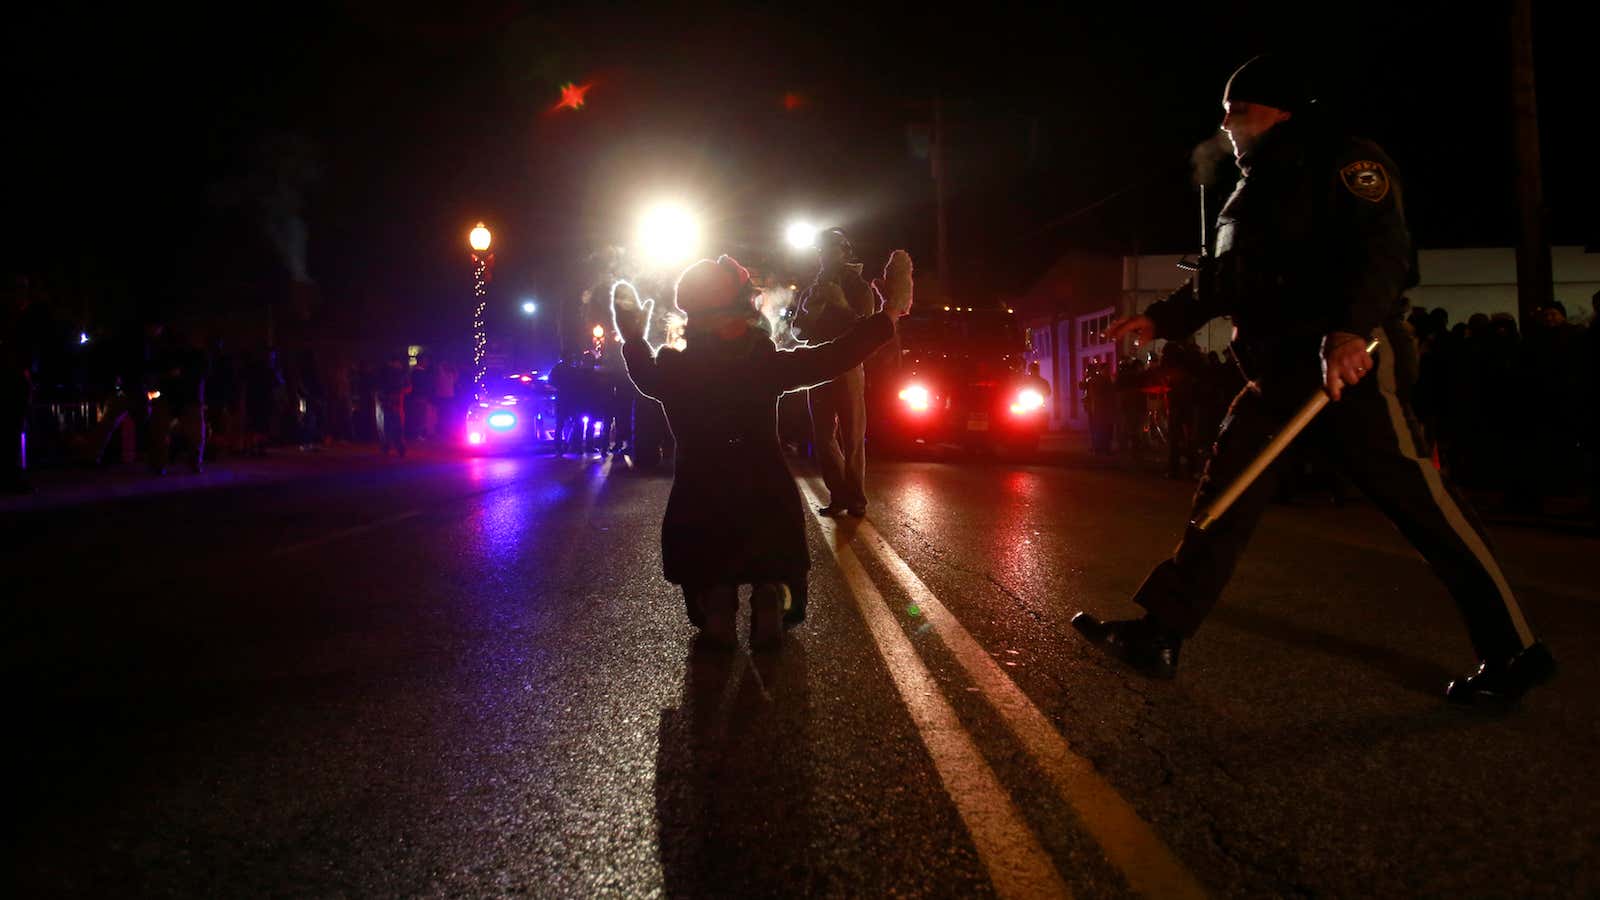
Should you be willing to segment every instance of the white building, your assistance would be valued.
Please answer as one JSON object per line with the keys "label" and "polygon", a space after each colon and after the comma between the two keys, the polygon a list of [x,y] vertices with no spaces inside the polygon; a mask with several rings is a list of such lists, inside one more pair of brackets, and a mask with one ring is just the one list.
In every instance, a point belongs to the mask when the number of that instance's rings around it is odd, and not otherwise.
{"label": "white building", "polygon": [[[1515,252],[1512,248],[1419,250],[1420,284],[1406,293],[1415,307],[1447,309],[1451,324],[1463,322],[1473,314],[1518,313]],[[1582,246],[1564,246],[1552,248],[1554,297],[1565,305],[1571,322],[1585,324],[1593,315],[1590,299],[1600,288],[1600,253],[1586,253]],[[1181,255],[1148,255],[1124,258],[1123,308],[1140,311],[1182,284],[1190,274],[1177,266]],[[1196,338],[1204,349],[1222,349],[1227,343],[1231,328],[1219,319],[1205,326]]]}
{"label": "white building", "polygon": [[[1115,361],[1117,348],[1097,335],[1113,319],[1140,311],[1180,286],[1191,274],[1178,266],[1182,254],[1157,254],[1121,257],[1120,293],[1116,288],[1116,258],[1068,253],[1027,294],[1015,300],[1030,335],[1030,360],[1040,362],[1043,376],[1052,383],[1051,427],[1079,429],[1087,424],[1076,389],[1090,360]],[[1515,250],[1509,248],[1420,250],[1419,254],[1420,284],[1406,293],[1415,307],[1447,309],[1452,326],[1474,314],[1517,313]],[[1552,249],[1554,296],[1566,306],[1570,322],[1587,323],[1594,317],[1590,299],[1600,288],[1600,253],[1589,253],[1579,246],[1561,246]],[[1207,322],[1196,334],[1197,344],[1206,351],[1226,349],[1233,329],[1228,319]],[[1161,341],[1140,348],[1140,352],[1159,353]]]}

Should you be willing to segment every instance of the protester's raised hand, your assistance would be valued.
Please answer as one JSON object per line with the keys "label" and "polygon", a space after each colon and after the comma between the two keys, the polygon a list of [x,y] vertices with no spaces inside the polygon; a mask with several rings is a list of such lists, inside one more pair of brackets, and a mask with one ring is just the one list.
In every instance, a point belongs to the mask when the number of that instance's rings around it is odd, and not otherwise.
{"label": "protester's raised hand", "polygon": [[614,329],[625,341],[642,340],[654,305],[654,300],[645,300],[641,302],[636,291],[631,284],[625,281],[618,281],[613,285],[611,307]]}
{"label": "protester's raised hand", "polygon": [[913,301],[913,261],[904,249],[897,249],[891,253],[885,266],[882,279],[875,280],[875,285],[884,297],[884,311],[894,320],[908,313]]}

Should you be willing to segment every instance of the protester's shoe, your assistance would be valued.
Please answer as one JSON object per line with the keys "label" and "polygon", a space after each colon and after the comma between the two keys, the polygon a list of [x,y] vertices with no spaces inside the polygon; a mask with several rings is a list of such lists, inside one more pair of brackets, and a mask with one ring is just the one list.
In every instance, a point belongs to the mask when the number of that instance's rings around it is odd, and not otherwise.
{"label": "protester's shoe", "polygon": [[754,586],[751,596],[750,644],[753,651],[776,648],[781,643],[783,632],[783,618],[789,599],[789,587],[782,583],[765,583]]}
{"label": "protester's shoe", "polygon": [[688,590],[683,590],[687,617],[692,625],[697,628],[703,628],[705,623],[704,613],[696,593]]}
{"label": "protester's shoe", "polygon": [[1445,693],[1449,701],[1467,705],[1488,704],[1509,706],[1516,703],[1528,690],[1550,680],[1557,672],[1557,663],[1543,643],[1535,643],[1513,656],[1483,661],[1475,672],[1451,682]]}
{"label": "protester's shoe", "polygon": [[864,518],[866,515],[866,510],[865,506],[853,506],[846,509],[846,511],[849,516],[856,518]]}
{"label": "protester's shoe", "polygon": [[737,586],[717,586],[699,593],[696,599],[703,617],[701,641],[712,648],[727,650],[737,648],[736,627],[738,604]]}
{"label": "protester's shoe", "polygon": [[846,507],[831,503],[817,509],[817,515],[825,517],[836,517],[846,512]]}
{"label": "protester's shoe", "polygon": [[1181,634],[1155,622],[1147,616],[1140,619],[1102,622],[1088,612],[1079,612],[1071,621],[1072,626],[1098,648],[1148,677],[1170,679],[1176,674],[1182,640]]}

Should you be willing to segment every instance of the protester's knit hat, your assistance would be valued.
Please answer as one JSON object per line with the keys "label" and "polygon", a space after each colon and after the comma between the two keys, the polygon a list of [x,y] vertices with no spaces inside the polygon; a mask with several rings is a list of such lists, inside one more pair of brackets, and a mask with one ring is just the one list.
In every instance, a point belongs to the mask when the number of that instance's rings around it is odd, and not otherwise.
{"label": "protester's knit hat", "polygon": [[1291,60],[1274,54],[1262,54],[1251,59],[1238,68],[1227,81],[1223,99],[1225,103],[1243,102],[1264,105],[1290,112],[1297,111],[1316,102],[1302,66]]}
{"label": "protester's knit hat", "polygon": [[680,276],[675,287],[675,301],[677,306],[692,319],[696,314],[727,313],[756,314],[753,299],[757,292],[752,284],[749,272],[730,256],[722,255],[716,260],[703,259],[690,266]]}

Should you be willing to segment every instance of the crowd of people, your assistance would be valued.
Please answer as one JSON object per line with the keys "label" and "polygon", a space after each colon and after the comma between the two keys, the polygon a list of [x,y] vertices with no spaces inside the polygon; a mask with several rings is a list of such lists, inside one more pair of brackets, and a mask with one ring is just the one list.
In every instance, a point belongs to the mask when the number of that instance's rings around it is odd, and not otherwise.
{"label": "crowd of people", "polygon": [[561,360],[550,373],[549,382],[556,392],[556,414],[552,448],[557,455],[593,453],[630,456],[638,467],[652,468],[659,465],[670,448],[671,436],[658,405],[639,396],[614,353],[590,349]]}
{"label": "crowd of people", "polygon": [[[1436,450],[1438,464],[1464,486],[1503,494],[1505,512],[1541,515],[1549,498],[1585,494],[1594,503],[1600,442],[1600,345],[1600,294],[1595,295],[1595,317],[1588,326],[1570,323],[1565,305],[1555,300],[1541,309],[1525,334],[1510,313],[1480,314],[1452,324],[1447,309],[1414,307],[1405,318],[1418,350],[1416,370],[1400,374],[1428,443]],[[1190,340],[1170,341],[1149,361],[1137,356],[1120,358],[1114,374],[1103,360],[1089,363],[1079,389],[1090,423],[1090,451],[1095,455],[1165,456],[1168,478],[1198,477],[1232,401],[1245,384],[1228,351],[1204,353]],[[1320,468],[1315,458],[1290,457],[1300,484],[1315,482]],[[1339,499],[1337,484],[1321,486]]]}
{"label": "crowd of people", "polygon": [[222,455],[258,456],[274,445],[311,452],[338,442],[374,444],[403,453],[407,442],[442,437],[447,426],[463,415],[462,400],[469,391],[453,363],[394,354],[381,362],[352,360],[349,354],[309,347],[236,349],[221,339],[147,315],[112,332],[91,335],[63,327],[45,294],[23,279],[10,288],[0,343],[5,359],[4,418],[8,463],[1,479],[7,492],[24,493],[32,490],[27,468],[47,464],[143,463],[152,474],[164,474],[172,464],[197,472]]}
{"label": "crowd of people", "polygon": [[1158,358],[1147,361],[1139,356],[1121,357],[1114,373],[1103,360],[1090,363],[1079,389],[1090,423],[1090,453],[1109,456],[1119,452],[1133,456],[1165,454],[1169,478],[1194,477],[1200,471],[1231,401],[1245,383],[1229,352],[1203,352],[1191,341],[1168,341]]}
{"label": "crowd of people", "polygon": [[[1444,310],[1414,310],[1408,318],[1419,342],[1420,362],[1413,394],[1416,411],[1438,451],[1440,462],[1464,485],[1503,491],[1508,512],[1540,514],[1551,497],[1571,495],[1585,477],[1590,501],[1595,499],[1596,458],[1600,437],[1600,318],[1591,319],[1587,328],[1570,323],[1563,303],[1554,300],[1540,310],[1524,333],[1510,314],[1476,315],[1453,325]],[[1590,300],[1600,316],[1599,292]]]}

